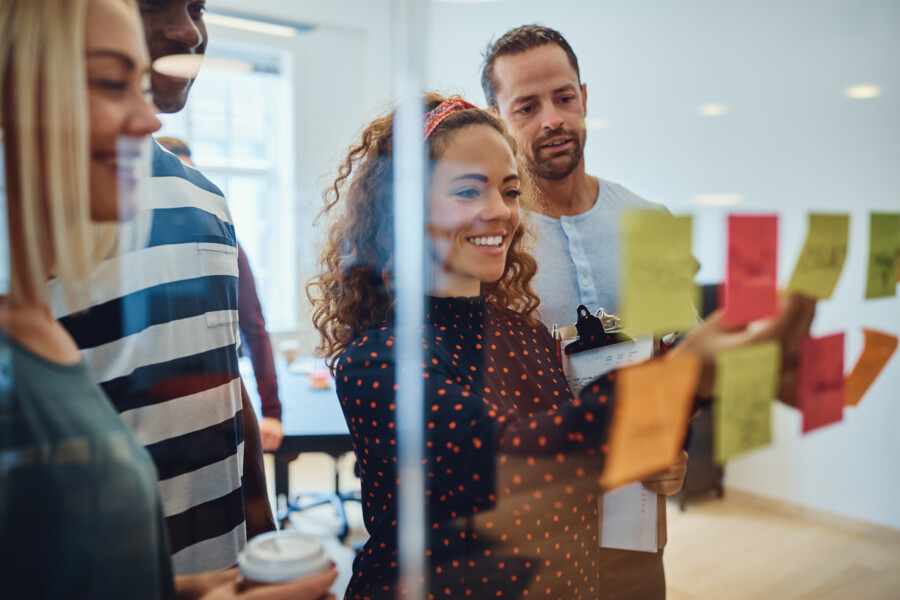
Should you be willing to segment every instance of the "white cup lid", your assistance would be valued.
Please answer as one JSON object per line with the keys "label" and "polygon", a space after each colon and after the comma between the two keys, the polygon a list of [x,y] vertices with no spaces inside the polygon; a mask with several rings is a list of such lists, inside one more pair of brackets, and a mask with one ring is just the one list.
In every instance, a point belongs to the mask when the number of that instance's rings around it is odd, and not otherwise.
{"label": "white cup lid", "polygon": [[237,564],[245,577],[255,581],[267,583],[281,582],[313,575],[324,571],[330,566],[330,560],[321,541],[314,537],[290,531],[276,531],[259,535],[249,541],[245,550],[240,553]]}

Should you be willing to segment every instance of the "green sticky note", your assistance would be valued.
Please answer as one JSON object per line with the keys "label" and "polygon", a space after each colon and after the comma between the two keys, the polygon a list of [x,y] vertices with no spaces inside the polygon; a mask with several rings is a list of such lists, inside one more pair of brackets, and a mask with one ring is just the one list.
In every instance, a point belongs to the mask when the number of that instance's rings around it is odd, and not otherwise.
{"label": "green sticky note", "polygon": [[664,334],[689,328],[694,322],[694,306],[698,301],[697,289],[693,282],[697,264],[691,253],[692,219],[688,216],[677,217],[662,211],[628,211],[621,215],[622,247],[620,315],[626,328],[632,331]]}
{"label": "green sticky note", "polygon": [[898,264],[900,260],[900,213],[871,213],[870,218],[870,244],[867,281],[866,298],[892,297],[896,295]]}
{"label": "green sticky note", "polygon": [[809,214],[809,228],[808,235],[788,286],[788,291],[797,292],[823,300],[830,298],[842,271],[847,252],[849,232],[849,216],[845,214],[814,214]]}
{"label": "green sticky note", "polygon": [[712,407],[714,423],[714,457],[718,464],[723,464],[732,457],[771,443],[771,406],[776,393],[780,368],[780,349],[777,342],[771,341],[748,347],[721,352],[717,357],[715,399]]}

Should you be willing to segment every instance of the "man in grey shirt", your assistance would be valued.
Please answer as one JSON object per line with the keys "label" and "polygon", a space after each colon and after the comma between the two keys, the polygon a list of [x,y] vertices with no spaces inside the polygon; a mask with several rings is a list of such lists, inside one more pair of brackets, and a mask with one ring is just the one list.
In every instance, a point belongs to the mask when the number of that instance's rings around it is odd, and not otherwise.
{"label": "man in grey shirt", "polygon": [[[585,123],[587,88],[580,80],[577,57],[560,32],[541,26],[527,25],[509,31],[487,48],[482,73],[482,86],[489,105],[498,111],[519,143],[521,158],[533,175],[540,200],[533,222],[537,239],[535,253],[539,268],[533,285],[541,301],[538,313],[545,325],[574,323],[577,304],[583,304],[593,311],[602,306],[608,313],[617,311],[620,251],[619,212],[628,208],[666,210],[660,205],[647,201],[623,187],[586,173],[583,154],[586,137]],[[685,452],[675,466],[642,482],[645,488],[659,494],[658,553],[600,548],[601,598],[657,599],[666,597],[661,548],[665,545],[665,504],[661,499],[680,490],[684,479],[687,456]]]}

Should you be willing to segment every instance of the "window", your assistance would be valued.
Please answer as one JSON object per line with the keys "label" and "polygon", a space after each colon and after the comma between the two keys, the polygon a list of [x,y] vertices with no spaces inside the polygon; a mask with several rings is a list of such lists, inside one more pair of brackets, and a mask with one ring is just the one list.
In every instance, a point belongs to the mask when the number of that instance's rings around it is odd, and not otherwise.
{"label": "window", "polygon": [[297,270],[295,266],[292,159],[294,150],[291,124],[285,122],[293,114],[291,97],[292,83],[284,53],[275,49],[266,50],[237,44],[220,45],[210,50],[184,110],[179,113],[161,116],[164,126],[158,135],[179,137],[189,144],[197,168],[223,191],[229,203],[238,239],[251,265],[269,331],[294,330],[297,326]]}

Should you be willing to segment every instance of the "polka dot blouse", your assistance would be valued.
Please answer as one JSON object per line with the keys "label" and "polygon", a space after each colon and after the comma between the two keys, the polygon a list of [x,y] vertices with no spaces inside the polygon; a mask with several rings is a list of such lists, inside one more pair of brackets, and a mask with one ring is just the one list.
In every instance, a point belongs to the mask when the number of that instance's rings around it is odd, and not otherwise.
{"label": "polka dot blouse", "polygon": [[[593,384],[576,400],[568,390],[550,335],[542,325],[529,323],[518,314],[499,310],[484,298],[427,298],[426,325],[423,329],[427,493],[429,581],[429,598],[597,598],[597,496],[610,411],[613,374]],[[355,559],[347,599],[393,598],[397,582],[397,455],[394,394],[395,386],[394,327],[386,322],[354,341],[340,358],[336,372],[337,392],[351,433],[361,472],[364,519],[370,538]]]}

